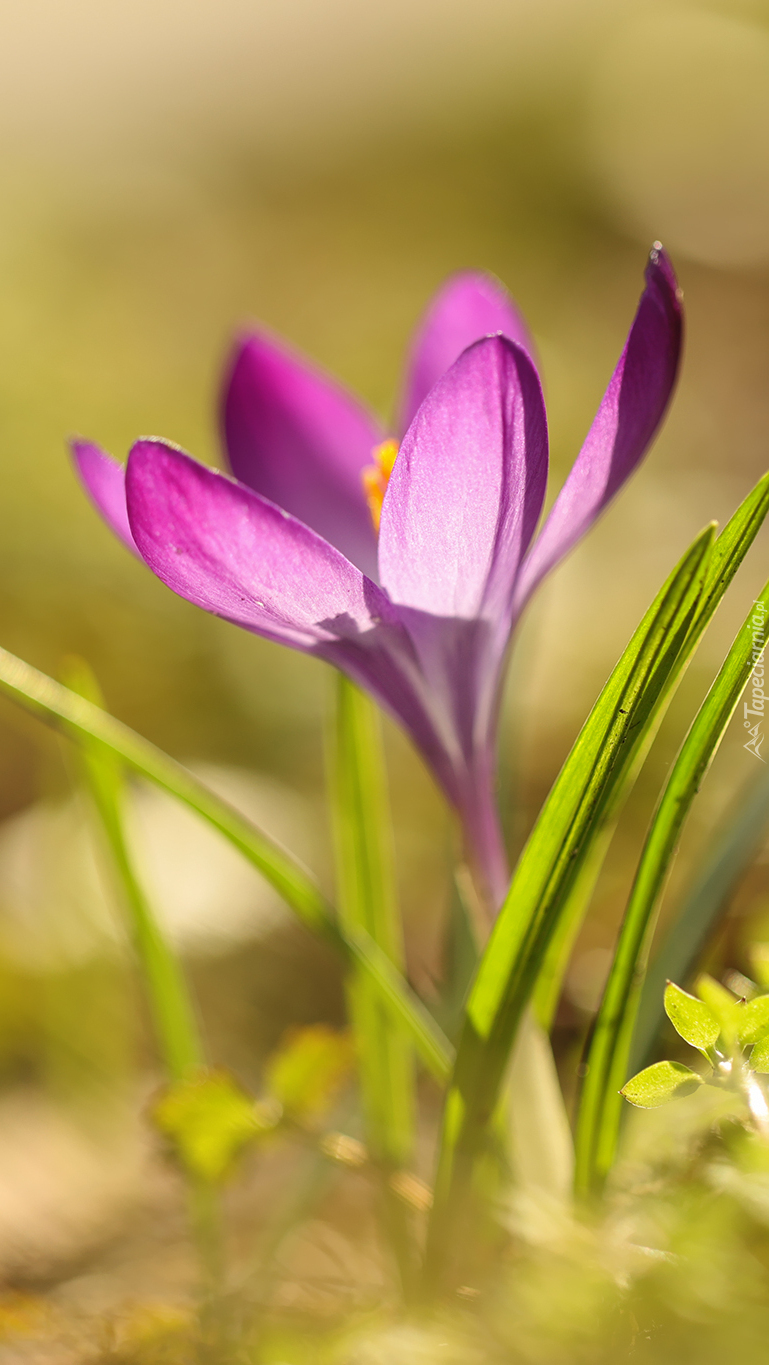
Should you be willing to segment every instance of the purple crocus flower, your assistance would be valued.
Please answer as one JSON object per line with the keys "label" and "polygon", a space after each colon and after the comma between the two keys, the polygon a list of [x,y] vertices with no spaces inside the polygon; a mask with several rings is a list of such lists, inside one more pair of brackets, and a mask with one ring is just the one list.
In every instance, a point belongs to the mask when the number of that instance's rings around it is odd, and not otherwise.
{"label": "purple crocus flower", "polygon": [[165,441],[143,438],[132,447],[126,469],[92,443],[74,442],[75,459],[87,490],[108,524],[172,590],[205,609],[257,634],[329,660],[372,694],[409,732],[462,821],[468,859],[490,917],[505,895],[508,871],[494,800],[494,742],[505,655],[513,626],[538,582],[585,533],[640,461],[661,422],[675,382],[683,334],[680,296],[670,261],[656,243],[646,269],[646,285],[624,349],[579,456],[538,536],[534,538],[546,491],[548,443],[544,403],[527,329],[507,295],[489,276],[457,274],[439,291],[416,334],[407,371],[398,445],[387,439],[377,420],[340,386],[264,332],[246,335],[236,348],[224,389],[223,424],[232,478],[214,471]]}

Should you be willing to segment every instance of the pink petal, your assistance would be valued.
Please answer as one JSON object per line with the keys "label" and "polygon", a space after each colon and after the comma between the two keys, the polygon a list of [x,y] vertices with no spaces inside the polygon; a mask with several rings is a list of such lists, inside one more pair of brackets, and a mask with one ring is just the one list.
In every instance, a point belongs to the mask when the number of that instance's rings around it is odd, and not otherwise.
{"label": "pink petal", "polygon": [[248,629],[302,649],[314,649],[318,644],[372,629],[376,623],[369,600],[381,611],[388,609],[380,591],[333,547],[299,520],[232,479],[194,461],[182,451],[164,442],[149,439],[136,442],[129,456],[126,483],[129,521],[138,549],[149,566],[168,586],[191,602]]}
{"label": "pink petal", "polygon": [[230,466],[239,481],[292,514],[331,543],[364,572],[375,573],[376,540],[361,481],[361,469],[372,462],[372,449],[385,438],[376,419],[341,385],[261,331],[245,337],[237,347],[229,367],[223,398],[223,425]]}
{"label": "pink petal", "polygon": [[457,800],[455,776],[434,726],[409,637],[385,594],[332,546],[298,520],[237,482],[200,464],[175,447],[157,440],[140,440],[129,455],[126,484],[130,523],[140,552],[151,569],[176,593],[206,610],[262,636],[326,658],[367,689],[409,731],[451,799]]}
{"label": "pink petal", "polygon": [[670,260],[659,244],[654,244],[645,273],[646,283],[627,342],[584,444],[542,530],[523,565],[516,592],[515,611],[519,611],[539,582],[588,530],[639,464],[663,420],[678,374],[683,335],[682,298]]}
{"label": "pink petal", "polygon": [[537,374],[527,354],[516,344],[498,336],[479,341],[467,349],[429,393],[403,441],[383,503],[379,545],[380,579],[413,639],[422,671],[430,688],[431,708],[445,745],[457,769],[472,763],[478,745],[487,743],[494,724],[499,677],[509,634],[512,595],[519,565],[534,532],[541,509],[547,479],[547,431],[544,404]]}
{"label": "pink petal", "polygon": [[71,449],[75,466],[84,487],[93,504],[116,535],[136,554],[136,547],[129,525],[126,506],[125,477],[125,467],[95,444],[77,439],[71,442]]}
{"label": "pink petal", "polygon": [[408,363],[400,429],[406,431],[419,407],[436,382],[474,341],[500,332],[523,347],[533,360],[535,353],[528,328],[504,287],[488,273],[467,271],[452,276],[435,295],[415,333]]}
{"label": "pink petal", "polygon": [[379,544],[380,580],[394,602],[439,616],[472,620],[485,616],[493,618],[512,590],[521,557],[527,549],[541,510],[547,473],[547,431],[544,405],[536,370],[521,347],[499,336],[482,340],[469,347],[429,393],[404,439],[383,502]]}

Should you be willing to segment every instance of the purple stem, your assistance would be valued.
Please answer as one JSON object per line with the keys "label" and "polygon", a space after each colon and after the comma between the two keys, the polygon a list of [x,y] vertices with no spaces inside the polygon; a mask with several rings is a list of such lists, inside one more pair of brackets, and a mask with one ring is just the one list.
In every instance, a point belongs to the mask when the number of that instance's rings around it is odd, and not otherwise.
{"label": "purple stem", "polygon": [[468,783],[467,791],[459,807],[466,859],[482,909],[487,928],[491,929],[507,893],[510,880],[510,871],[494,794],[494,766],[490,754],[475,770]]}

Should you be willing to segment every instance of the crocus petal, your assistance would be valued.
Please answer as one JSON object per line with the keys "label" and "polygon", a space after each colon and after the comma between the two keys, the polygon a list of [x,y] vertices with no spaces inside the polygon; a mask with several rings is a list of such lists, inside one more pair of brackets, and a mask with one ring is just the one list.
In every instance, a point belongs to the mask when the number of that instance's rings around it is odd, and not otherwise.
{"label": "crocus petal", "polygon": [[223,398],[223,426],[230,467],[239,481],[295,516],[335,546],[364,572],[376,573],[376,540],[362,485],[361,470],[372,461],[372,450],[385,436],[375,418],[341,385],[261,332],[244,337],[236,349],[228,371]]}
{"label": "crocus petal", "polygon": [[454,762],[467,761],[480,738],[488,733],[501,663],[507,642],[512,594],[521,558],[528,546],[541,510],[547,478],[547,427],[541,388],[533,364],[520,346],[498,335],[478,342],[469,348],[431,390],[404,439],[383,502],[379,544],[380,579],[410,633],[433,699],[433,708],[447,749],[454,736]]}
{"label": "crocus petal", "polygon": [[86,492],[98,511],[116,535],[136,554],[136,548],[127,516],[124,466],[94,443],[76,439],[70,443],[75,466]]}
{"label": "crocus petal", "polygon": [[173,590],[190,601],[245,628],[304,650],[312,649],[324,641],[357,635],[375,625],[374,613],[388,610],[384,595],[333,547],[299,520],[232,479],[194,461],[182,451],[164,442],[149,439],[136,442],[129,456],[126,483],[129,522],[137,547],[150,568]]}
{"label": "crocus petal", "polygon": [[467,349],[430,391],[404,439],[384,497],[379,540],[379,565],[382,584],[394,602],[439,616],[473,620],[494,613],[511,589],[540,514],[547,476],[547,431],[544,404],[537,374],[523,348],[498,335],[478,341]]}
{"label": "crocus petal", "polygon": [[538,583],[587,531],[643,458],[663,418],[677,378],[683,338],[682,298],[670,260],[658,242],[652,250],[645,274],[646,285],[624,349],[583,446],[541,532],[524,563],[516,591],[515,610],[519,611]]}
{"label": "crocus petal", "polygon": [[434,297],[414,335],[407,368],[400,429],[407,429],[424,399],[438,380],[473,342],[485,336],[501,333],[522,346],[533,360],[535,352],[528,328],[504,287],[491,275],[481,272],[461,272],[451,277]]}
{"label": "crocus petal", "polygon": [[457,801],[456,779],[431,719],[411,642],[387,596],[332,546],[304,524],[246,487],[200,464],[169,443],[144,439],[132,447],[127,468],[126,487],[130,522],[137,545],[148,566],[175,592],[202,608],[262,636],[320,656],[337,665],[374,696],[409,731],[451,799]]}

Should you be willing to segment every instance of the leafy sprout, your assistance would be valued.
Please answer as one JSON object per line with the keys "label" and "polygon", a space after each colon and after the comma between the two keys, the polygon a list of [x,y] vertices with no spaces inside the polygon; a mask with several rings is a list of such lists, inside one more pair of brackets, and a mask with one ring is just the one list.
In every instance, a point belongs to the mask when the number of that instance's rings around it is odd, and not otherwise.
{"label": "leafy sprout", "polygon": [[708,1064],[708,1071],[703,1075],[680,1063],[666,1060],[655,1063],[633,1076],[619,1092],[629,1103],[640,1108],[651,1108],[694,1093],[703,1083],[743,1091],[754,1118],[757,1110],[755,1074],[769,1074],[769,993],[760,994],[749,1000],[739,998],[711,976],[703,973],[697,981],[694,996],[668,981],[664,997],[665,1012],[679,1036],[700,1053]]}

